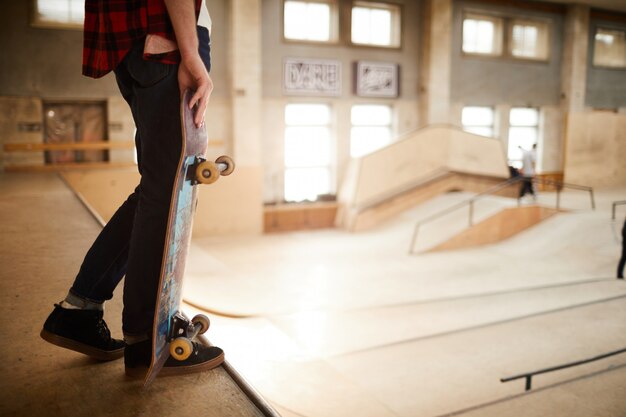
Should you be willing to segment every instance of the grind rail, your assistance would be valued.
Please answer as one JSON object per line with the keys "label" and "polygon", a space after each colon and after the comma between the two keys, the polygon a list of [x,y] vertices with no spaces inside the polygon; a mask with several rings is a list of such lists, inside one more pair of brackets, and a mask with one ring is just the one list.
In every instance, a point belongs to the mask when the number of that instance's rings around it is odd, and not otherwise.
{"label": "grind rail", "polygon": [[626,200],[622,200],[620,201],[616,201],[612,202],[612,220],[616,220],[616,207],[619,205],[626,205]]}
{"label": "grind rail", "polygon": [[503,383],[524,378],[525,380],[525,391],[530,391],[532,388],[532,380],[533,376],[556,371],[568,368],[585,364],[603,359],[620,354],[626,353],[626,348],[621,349],[595,356],[590,358],[567,363],[530,372],[520,374],[508,377],[502,378],[499,380]]}
{"label": "grind rail", "polygon": [[[416,223],[409,249],[409,254],[415,254],[414,250],[420,229],[424,224],[429,223],[464,207],[468,206],[468,223],[469,227],[474,226],[474,206],[475,202],[485,197],[492,195],[506,188],[522,182],[524,177],[520,176],[516,176],[498,184],[476,195],[469,199],[454,205],[432,215]],[[533,183],[554,186],[556,190],[556,198],[555,207],[559,211],[561,200],[561,193],[564,188],[589,192],[590,196],[591,207],[594,211],[596,208],[594,194],[592,187],[566,183],[543,178],[533,178]],[[518,196],[517,201],[518,207],[521,203],[521,200]]]}

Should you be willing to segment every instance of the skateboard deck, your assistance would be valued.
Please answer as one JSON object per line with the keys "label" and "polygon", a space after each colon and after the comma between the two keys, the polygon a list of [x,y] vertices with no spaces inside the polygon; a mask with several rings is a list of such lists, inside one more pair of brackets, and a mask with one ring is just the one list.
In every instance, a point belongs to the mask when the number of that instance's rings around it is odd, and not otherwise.
{"label": "skateboard deck", "polygon": [[185,346],[191,346],[190,339],[207,330],[209,325],[208,318],[200,315],[189,321],[180,312],[183,279],[187,255],[191,238],[193,220],[197,199],[197,183],[208,184],[214,182],[220,175],[229,175],[235,167],[229,157],[221,157],[214,163],[204,159],[208,144],[206,129],[196,127],[193,121],[194,109],[189,109],[189,102],[194,93],[186,89],[181,100],[182,149],[172,194],[164,247],[164,251],[155,309],[152,339],[152,354],[151,365],[144,381],[144,387],[148,386],[155,378],[169,356],[172,343],[185,342],[173,352],[174,357],[181,360],[185,358]]}

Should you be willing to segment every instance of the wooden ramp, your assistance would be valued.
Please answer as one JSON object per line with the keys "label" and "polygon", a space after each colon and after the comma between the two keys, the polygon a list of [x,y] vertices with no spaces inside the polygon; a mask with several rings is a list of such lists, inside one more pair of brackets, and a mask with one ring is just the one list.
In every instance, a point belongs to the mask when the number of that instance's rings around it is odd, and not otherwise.
{"label": "wooden ramp", "polygon": [[492,216],[472,226],[448,240],[432,248],[428,251],[438,251],[460,249],[495,243],[502,241],[515,235],[535,225],[558,212],[557,210],[540,206],[534,205],[533,206],[515,207],[507,208]]}
{"label": "wooden ramp", "polygon": [[[0,271],[0,325],[3,335],[0,346],[3,361],[0,385],[0,416],[89,416],[164,416],[169,415],[192,416],[274,416],[278,415],[228,364],[201,374],[157,379],[148,390],[141,390],[142,381],[125,378],[123,360],[104,363],[96,362],[82,355],[48,344],[38,336],[42,326],[54,303],[63,299],[79,267],[85,252],[99,231],[100,226],[55,174],[0,174],[0,215],[4,222],[0,234],[0,248],[2,267]],[[121,291],[117,291],[112,301],[108,302],[105,317],[114,337],[121,338]]]}

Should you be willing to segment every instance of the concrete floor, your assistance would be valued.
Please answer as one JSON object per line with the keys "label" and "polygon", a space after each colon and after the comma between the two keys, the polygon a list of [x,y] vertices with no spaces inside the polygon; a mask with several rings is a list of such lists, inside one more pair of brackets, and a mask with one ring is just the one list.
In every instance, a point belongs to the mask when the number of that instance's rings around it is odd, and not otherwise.
{"label": "concrete floor", "polygon": [[[499,378],[573,361],[626,347],[626,284],[613,278],[618,257],[620,222],[610,222],[610,201],[624,199],[626,189],[597,191],[598,211],[591,211],[587,193],[565,193],[562,202],[570,211],[555,216],[505,242],[475,249],[408,256],[407,252],[414,222],[468,197],[465,193],[446,194],[407,212],[376,230],[357,234],[329,231],[269,235],[255,238],[221,238],[195,240],[190,262],[185,297],[192,304],[230,317],[214,316],[213,339],[226,348],[233,362],[285,416],[429,416],[452,415],[493,416],[626,416],[626,354],[583,366],[535,377],[531,393],[524,394],[524,380],[501,384]],[[422,239],[433,244],[463,229],[468,213],[460,212],[425,228]],[[516,203],[493,197],[477,206],[477,220]],[[555,194],[542,193],[540,203],[554,205]]]}
{"label": "concrete floor", "polygon": [[[565,194],[563,206],[580,209],[555,216],[501,244],[460,251],[407,255],[413,222],[467,197],[463,192],[445,195],[427,202],[373,231],[358,234],[330,231],[195,240],[190,256],[185,297],[192,304],[221,314],[212,314],[211,340],[225,349],[228,359],[285,416],[430,416],[451,415],[490,416],[626,416],[626,355],[534,378],[532,392],[523,392],[523,380],[500,384],[501,377],[571,361],[626,347],[626,285],[613,278],[619,250],[618,232],[621,224],[609,221],[609,201],[625,199],[626,189],[598,191],[598,211],[590,212],[586,194]],[[1,328],[6,336],[0,344],[5,359],[1,366],[0,415],[169,415],[182,404],[179,415],[255,415],[239,390],[220,369],[200,376],[159,380],[147,394],[123,377],[122,363],[97,364],[39,340],[38,331],[53,303],[62,298],[99,226],[55,175],[0,175],[1,253]],[[423,231],[424,246],[453,234],[466,220],[466,213],[457,213]],[[477,207],[478,220],[512,203],[496,197]],[[119,294],[106,312],[114,334],[119,336]],[[554,195],[542,194],[541,202],[553,202]],[[196,309],[189,304],[186,310],[192,315]]]}
{"label": "concrete floor", "polygon": [[[82,355],[56,347],[39,338],[41,328],[54,303],[63,299],[86,250],[101,228],[73,194],[56,176],[48,174],[34,175],[0,174],[0,217],[2,221],[0,232],[0,329],[3,336],[0,342],[0,416],[163,416],[167,415],[238,416],[258,416],[262,415],[221,367],[203,374],[159,379],[146,391],[141,390],[141,382],[125,378],[122,361],[102,363],[93,361]],[[108,303],[105,316],[115,337],[121,337],[121,294],[117,293],[113,302]]]}

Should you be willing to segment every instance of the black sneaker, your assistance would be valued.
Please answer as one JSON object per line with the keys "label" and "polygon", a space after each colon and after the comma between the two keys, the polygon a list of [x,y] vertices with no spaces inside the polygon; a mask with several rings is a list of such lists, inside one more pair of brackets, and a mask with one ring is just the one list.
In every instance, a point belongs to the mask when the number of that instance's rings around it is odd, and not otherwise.
{"label": "black sneaker", "polygon": [[55,308],[46,321],[40,334],[43,339],[55,345],[79,352],[99,360],[106,361],[122,358],[125,346],[124,341],[111,338],[110,332],[103,318],[103,312],[95,310],[85,310],[65,309],[55,303]]}
{"label": "black sneaker", "polygon": [[[224,362],[224,353],[221,348],[213,346],[207,346],[201,343],[193,341],[193,351],[189,357],[182,361],[177,360],[171,357],[168,358],[158,376],[164,376],[179,375],[207,371],[217,367]],[[125,370],[126,375],[130,377],[145,377],[151,362],[152,348],[152,340],[147,340],[138,343],[127,345],[124,352]]]}

